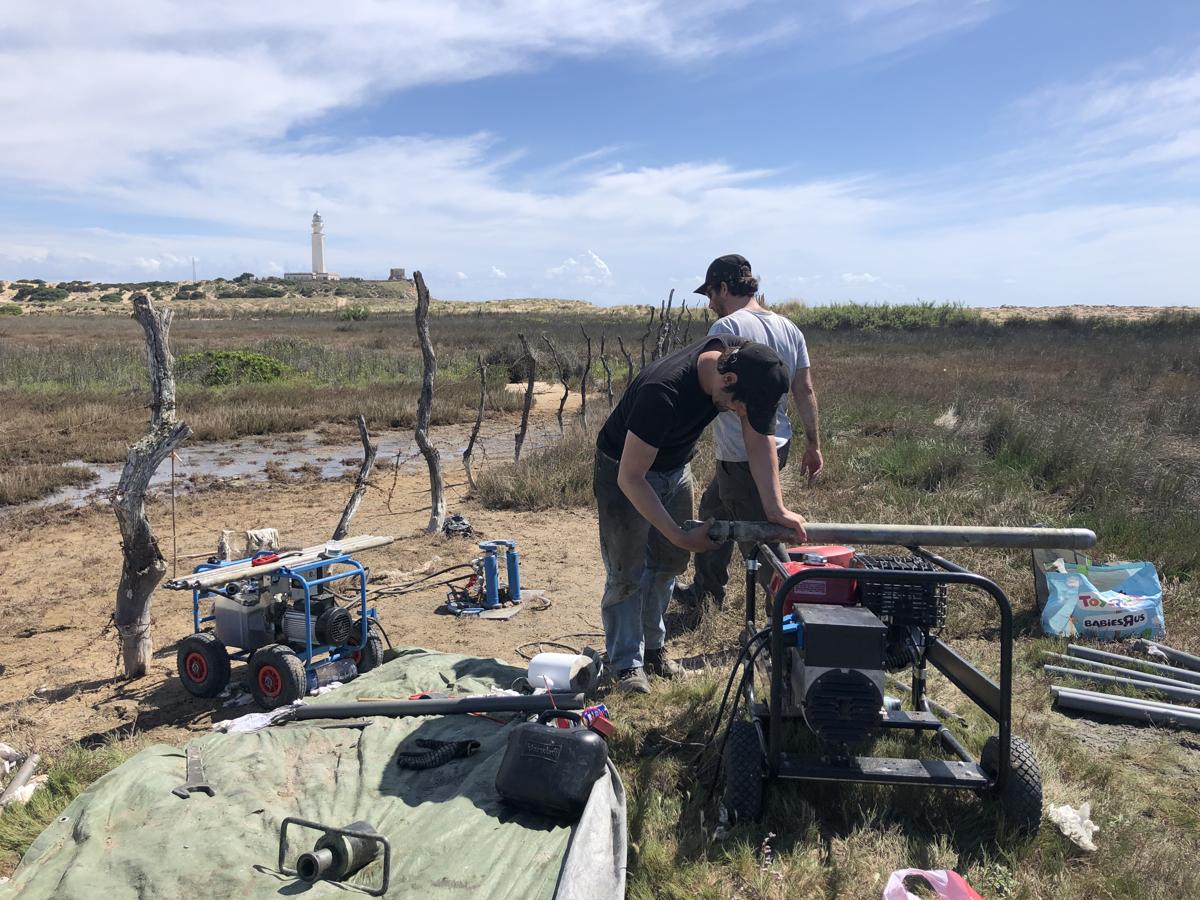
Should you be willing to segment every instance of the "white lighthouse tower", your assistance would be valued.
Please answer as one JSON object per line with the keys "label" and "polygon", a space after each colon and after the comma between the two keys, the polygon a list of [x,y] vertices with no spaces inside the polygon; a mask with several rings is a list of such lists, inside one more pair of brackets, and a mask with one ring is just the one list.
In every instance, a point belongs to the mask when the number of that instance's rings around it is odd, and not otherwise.
{"label": "white lighthouse tower", "polygon": [[335,273],[327,272],[325,266],[325,242],[324,223],[319,211],[315,211],[312,220],[311,248],[312,264],[311,272],[291,273],[285,273],[283,277],[288,280],[297,281],[333,281],[340,280],[340,276]]}
{"label": "white lighthouse tower", "polygon": [[315,211],[312,220],[312,274],[317,277],[325,274],[324,252],[325,248],[325,235],[323,229],[323,220],[319,211]]}

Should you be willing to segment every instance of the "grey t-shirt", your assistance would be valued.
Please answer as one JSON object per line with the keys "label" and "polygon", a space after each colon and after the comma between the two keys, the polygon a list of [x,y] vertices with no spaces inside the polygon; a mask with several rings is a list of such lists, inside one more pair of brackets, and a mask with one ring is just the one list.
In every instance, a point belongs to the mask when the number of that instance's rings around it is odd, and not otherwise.
{"label": "grey t-shirt", "polygon": [[[788,370],[789,383],[794,378],[796,371],[810,366],[806,344],[803,334],[791,320],[767,310],[755,311],[741,309],[716,321],[707,333],[711,336],[729,334],[736,335],[767,345],[778,353]],[[735,413],[726,412],[719,414],[713,425],[716,456],[718,460],[743,462],[748,459],[742,436],[740,421]],[[780,447],[791,439],[792,429],[787,413],[790,394],[786,393],[781,397],[777,413],[775,437],[776,446]]]}

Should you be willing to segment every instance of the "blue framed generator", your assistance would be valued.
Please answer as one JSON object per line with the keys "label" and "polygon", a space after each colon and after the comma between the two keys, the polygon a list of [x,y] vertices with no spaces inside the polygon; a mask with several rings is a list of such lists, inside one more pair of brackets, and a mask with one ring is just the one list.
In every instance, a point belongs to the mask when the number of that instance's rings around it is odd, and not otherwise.
{"label": "blue framed generator", "polygon": [[[375,610],[367,601],[367,570],[347,552],[334,552],[311,559],[310,554],[265,552],[238,560],[207,562],[197,567],[193,575],[204,573],[203,585],[190,578],[173,581],[167,587],[192,587],[193,633],[178,643],[177,666],[183,686],[195,696],[208,698],[220,694],[230,682],[232,661],[248,662],[248,689],[260,707],[268,710],[293,703],[322,684],[348,680],[381,664],[383,651]],[[294,563],[278,565],[290,556],[297,557]],[[229,579],[213,578],[228,569]],[[211,610],[206,613],[203,606],[211,601]]]}

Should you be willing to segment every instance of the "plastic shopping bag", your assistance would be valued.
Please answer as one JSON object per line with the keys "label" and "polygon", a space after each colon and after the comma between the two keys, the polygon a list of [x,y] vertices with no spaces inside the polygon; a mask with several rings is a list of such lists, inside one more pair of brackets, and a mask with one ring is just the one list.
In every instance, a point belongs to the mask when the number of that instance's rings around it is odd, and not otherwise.
{"label": "plastic shopping bag", "polygon": [[882,894],[882,900],[920,900],[920,896],[907,890],[904,882],[910,878],[922,880],[933,889],[939,900],[982,900],[981,896],[954,870],[926,870],[911,868],[892,872]]}
{"label": "plastic shopping bag", "polygon": [[1049,594],[1042,614],[1042,630],[1048,635],[1071,638],[1080,637],[1108,640],[1129,637],[1157,639],[1166,636],[1162,602],[1162,589],[1154,565],[1148,562],[1132,562],[1109,565],[1083,565],[1063,564],[1045,574]]}

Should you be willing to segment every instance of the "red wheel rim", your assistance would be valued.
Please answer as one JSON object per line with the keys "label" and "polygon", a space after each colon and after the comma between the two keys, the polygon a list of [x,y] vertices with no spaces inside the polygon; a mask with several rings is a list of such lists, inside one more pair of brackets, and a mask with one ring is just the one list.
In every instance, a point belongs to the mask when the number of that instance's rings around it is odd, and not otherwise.
{"label": "red wheel rim", "polygon": [[360,663],[362,656],[362,651],[356,650],[351,653],[350,657],[356,666]]}
{"label": "red wheel rim", "polygon": [[272,665],[265,665],[260,668],[258,675],[258,685],[262,693],[267,697],[274,698],[280,695],[283,685],[281,676],[278,670]]}
{"label": "red wheel rim", "polygon": [[203,683],[208,677],[209,669],[207,661],[203,654],[197,651],[192,651],[185,656],[184,668],[186,675],[195,683]]}

